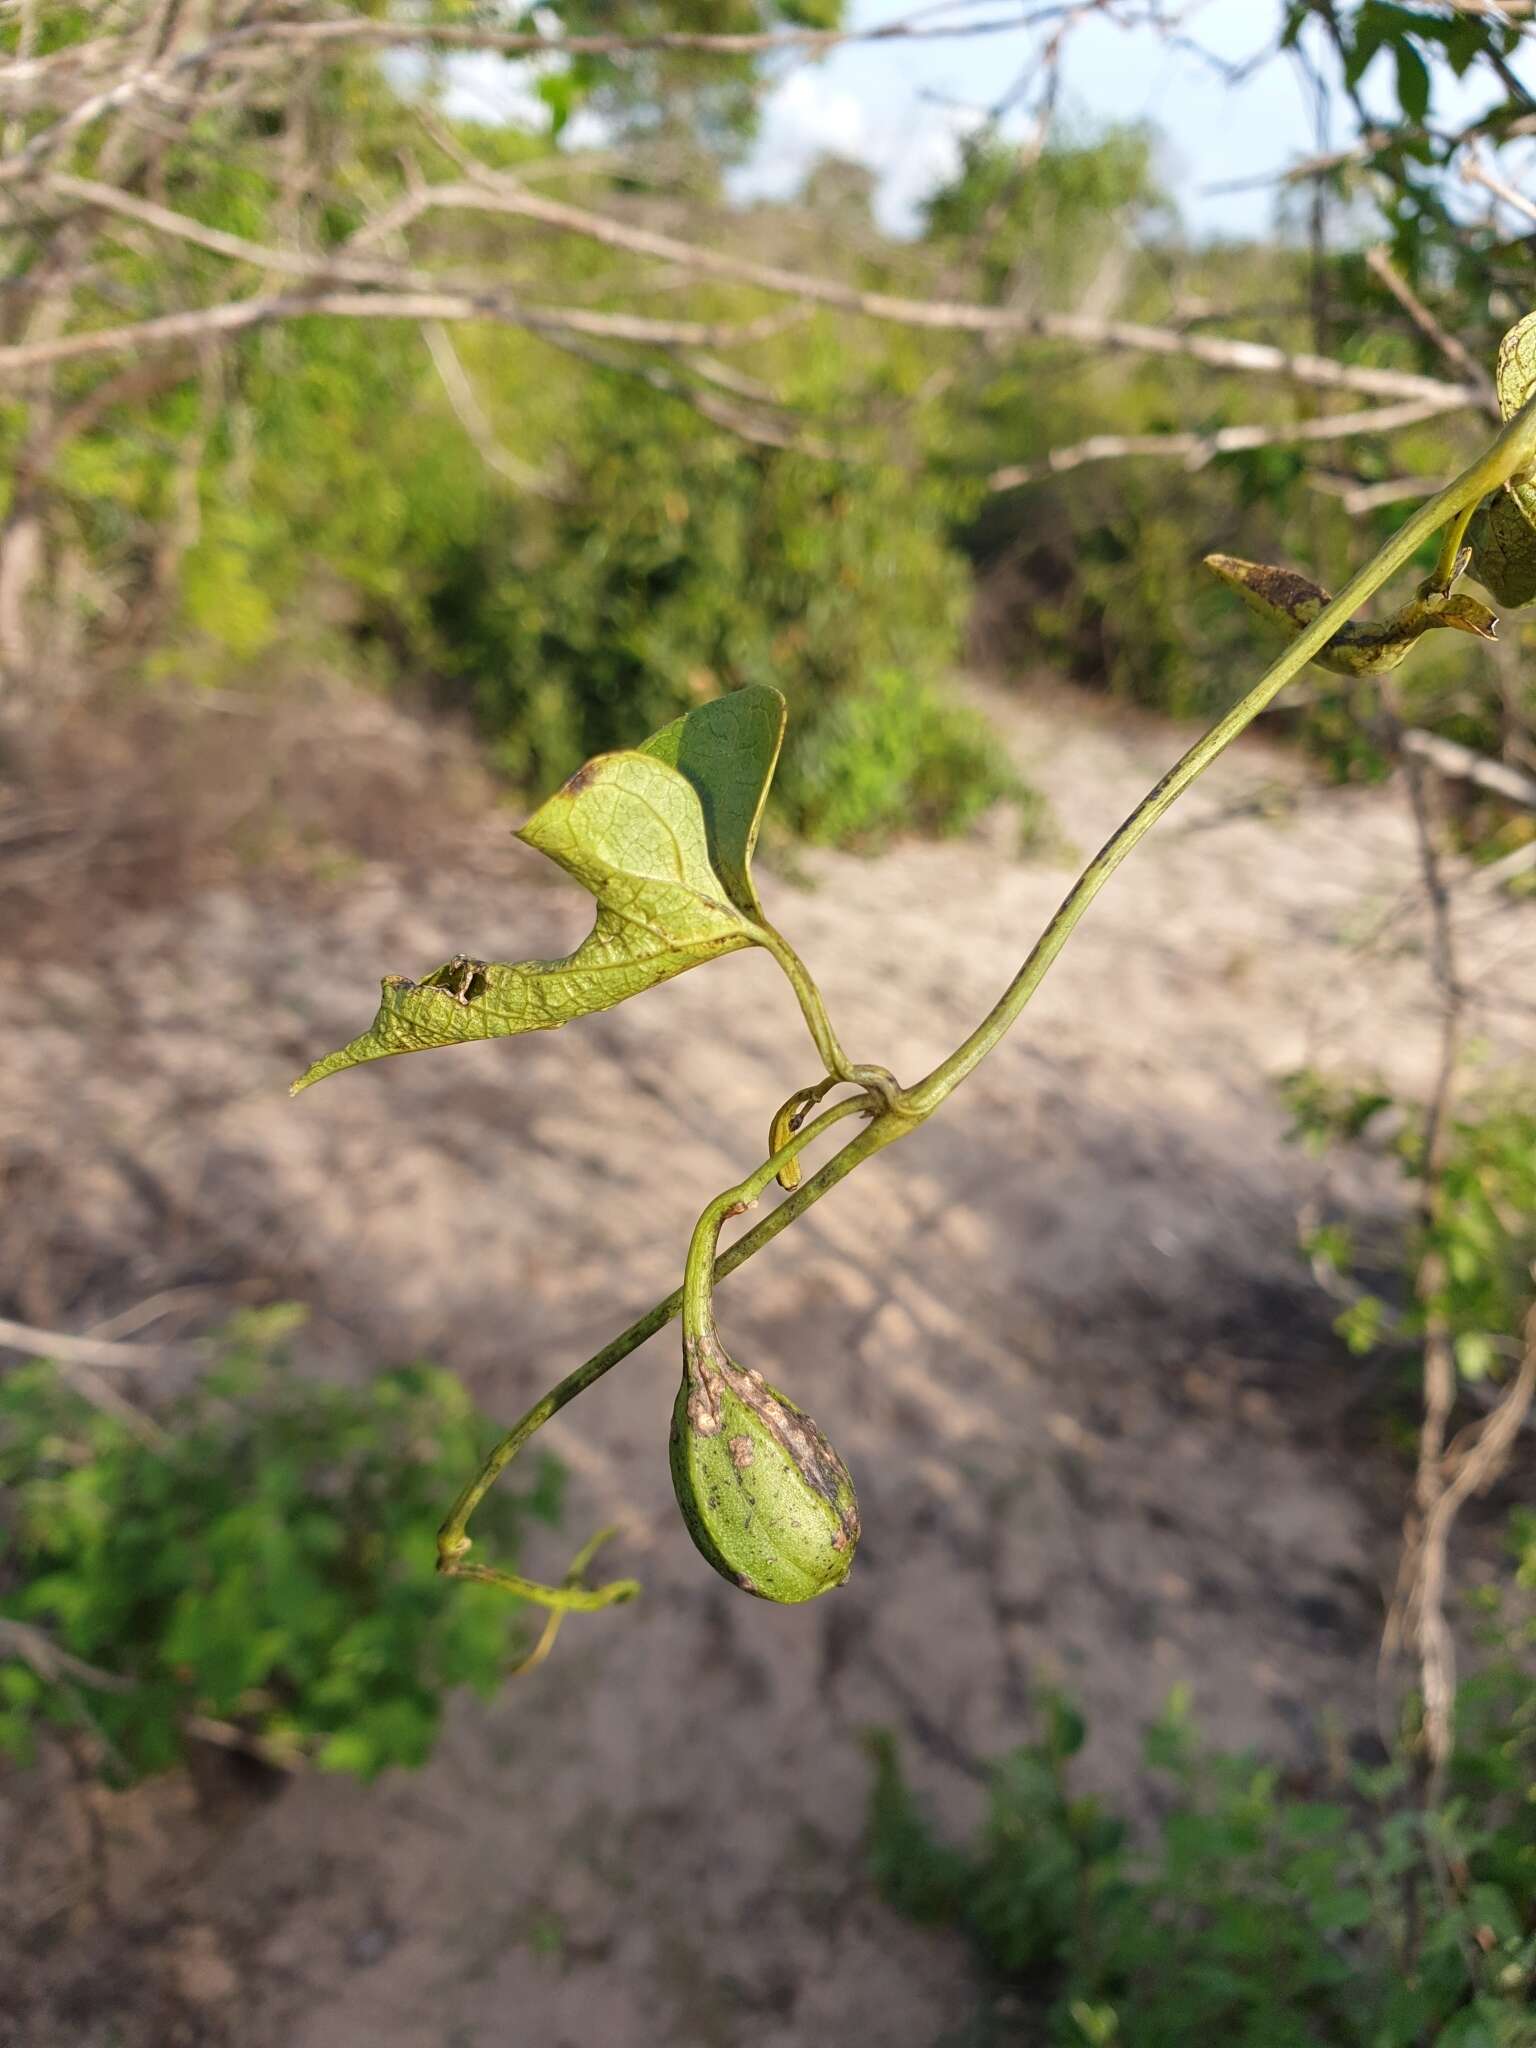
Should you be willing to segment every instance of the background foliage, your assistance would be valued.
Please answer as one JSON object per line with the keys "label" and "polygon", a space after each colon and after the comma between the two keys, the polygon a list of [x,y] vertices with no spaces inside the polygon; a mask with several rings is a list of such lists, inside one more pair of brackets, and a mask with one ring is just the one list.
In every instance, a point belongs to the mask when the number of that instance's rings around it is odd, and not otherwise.
{"label": "background foliage", "polygon": [[[777,300],[752,343],[653,354],[482,324],[454,330],[471,412],[414,324],[305,318],[136,363],[85,358],[0,401],[0,544],[35,519],[52,650],[23,679],[39,727],[83,677],[109,670],[126,695],[306,692],[321,673],[466,711],[505,780],[530,796],[722,689],[771,680],[791,698],[791,747],[777,784],[783,818],[808,839],[870,847],[897,829],[961,830],[999,798],[1037,815],[985,727],[948,686],[965,659],[1015,683],[1041,667],[1180,720],[1225,707],[1271,652],[1260,628],[1198,566],[1209,547],[1309,568],[1338,586],[1399,522],[1417,483],[1458,468],[1486,424],[1463,416],[1298,449],[1283,434],[1323,410],[1317,392],[1189,363],[1010,335],[913,330]],[[1488,85],[1478,144],[1518,139],[1532,106],[1512,69],[1518,29],[1486,10],[1354,0],[1289,0],[1271,21],[1283,51],[1332,75],[1350,115],[1348,144],[1278,199],[1276,235],[1244,246],[1197,243],[1185,232],[1151,133],[1058,120],[1027,146],[982,127],[908,239],[880,230],[860,167],[827,162],[786,202],[734,207],[725,179],[751,142],[764,74],[749,56],[580,57],[537,78],[547,134],[450,117],[437,64],[392,69],[361,52],[315,71],[299,108],[238,99],[203,110],[127,179],[134,196],[248,241],[325,257],[426,179],[510,168],[635,227],[753,252],[859,288],[1011,308],[1088,309],[1377,367],[1444,375],[1447,335],[1480,367],[1530,300],[1530,236],[1459,204],[1453,176],[1468,137],[1443,111],[1451,77]],[[174,1764],[197,1723],[361,1776],[425,1757],[453,1687],[496,1685],[523,1638],[505,1596],[435,1579],[429,1533],[489,1433],[452,1379],[418,1366],[351,1389],[292,1375],[273,1319],[233,1329],[214,1368],[143,1428],[85,1399],[59,1368],[38,1364],[0,1379],[0,1625],[0,1745],[15,1756],[61,1731],[117,1784]],[[872,1853],[887,1894],[918,1917],[966,1929],[1000,1991],[967,2039],[1271,2048],[1527,2048],[1536,1943],[1534,1522],[1515,1522],[1508,1588],[1483,1602],[1483,1668],[1465,1689],[1449,1800],[1426,1813],[1408,1760],[1338,1765],[1321,1798],[1261,1763],[1206,1755],[1176,1713],[1152,1738],[1162,1824],[1147,1840],[1075,1789],[1081,1723],[1063,1702],[1043,1702],[1044,1734],[1001,1767],[981,1841],[958,1849],[925,1826],[887,1749],[878,1755]],[[1359,1354],[1448,1322],[1464,1383],[1507,1376],[1527,1296],[1536,1198],[1536,1126],[1524,1099],[1487,1094],[1456,1119],[1433,1220],[1403,1242],[1362,1249],[1330,1218],[1307,1249],[1346,1299],[1339,1331]],[[470,217],[426,215],[392,253],[595,312],[669,299],[670,283],[622,249]],[[1505,660],[1437,635],[1402,674],[1400,715],[1508,764],[1536,768],[1536,685],[1517,626]],[[91,256],[67,311],[80,332],[220,297],[227,259],[84,212]],[[1388,773],[1392,744],[1377,690],[1311,674],[1280,717],[1342,780]],[[1367,1084],[1300,1076],[1290,1098],[1305,1135],[1392,1146],[1416,1194],[1426,1170],[1413,1112]],[[42,199],[4,224],[0,346],[22,336],[82,210]],[[838,0],[653,0],[622,10],[628,30],[836,24]],[[1207,433],[1240,422],[1274,430],[1277,444],[1201,461],[1052,462],[1088,437]],[[91,9],[44,6],[0,17],[0,56],[46,60],[91,36]],[[499,1489],[484,1508],[502,1555],[559,1504],[550,1470],[523,1496]],[[765,295],[709,277],[686,295],[698,321],[759,321]],[[1529,820],[1487,805],[1460,818],[1468,839],[1501,848],[1531,835]],[[88,123],[68,154],[76,175],[110,172],[102,131]],[[601,32],[614,9],[565,0],[551,18]],[[22,760],[21,720],[0,728],[0,766]],[[1378,243],[1424,318],[1367,257]],[[65,1663],[16,1651],[39,1628]],[[1429,1252],[1444,1270],[1434,1293],[1415,1289]],[[245,262],[238,292],[274,283]]]}
{"label": "background foliage", "polygon": [[[61,403],[95,413],[54,452],[45,475],[50,564],[78,641],[139,650],[140,673],[248,684],[325,665],[471,707],[508,778],[533,795],[590,752],[632,741],[703,694],[771,676],[792,698],[791,749],[780,791],[796,829],[868,844],[898,824],[953,830],[1010,788],[974,720],[935,697],[964,651],[1010,677],[1050,667],[1181,718],[1224,706],[1265,647],[1262,631],[1198,566],[1207,548],[1348,573],[1401,518],[1400,504],[1346,511],[1349,490],[1455,467],[1471,444],[1461,419],[1346,440],[1317,455],[1278,445],[1190,466],[1158,459],[1094,464],[991,493],[986,479],[1090,435],[1283,424],[1317,412],[1316,396],[1183,362],[875,326],[814,310],[720,365],[695,350],[663,373],[638,351],[473,327],[457,341],[494,449],[489,462],[411,324],[304,320],[252,334],[193,374],[176,356],[128,377],[89,361],[59,371]],[[1432,316],[1484,363],[1524,300],[1522,248],[1452,215],[1444,175],[1452,147],[1431,121],[1438,80],[1506,71],[1515,31],[1467,13],[1299,2],[1276,16],[1283,43],[1334,46],[1346,97],[1390,76],[1399,110],[1321,178],[1308,232],[1297,198],[1279,217],[1293,231],[1263,246],[1189,243],[1150,132],[1060,124],[1030,153],[981,128],[907,241],[880,232],[857,168],[822,165],[797,201],[751,209],[753,250],[878,288],[1004,304],[1112,305],[1119,316],[1324,352],[1344,362],[1445,374],[1438,348],[1363,260],[1374,234]],[[454,176],[454,154],[546,176],[548,140],[517,129],[436,115],[425,132],[403,111],[396,74],[361,55],[320,74],[304,137],[317,162],[296,198],[269,110],[239,107],[165,149],[156,188],[183,215],[256,241],[335,251],[413,178]],[[557,175],[561,198],[726,246],[741,231],[722,179],[753,133],[760,81],[752,59],[661,53],[643,60],[580,58],[538,80],[558,136],[583,111],[623,148],[567,151]],[[1535,705],[1524,669],[1437,634],[1404,673],[1405,715],[1482,750],[1524,759]],[[92,284],[102,321],[165,292],[204,296],[228,266],[211,253],[125,234],[108,236]],[[1382,775],[1389,756],[1373,693],[1327,677],[1282,712],[1341,776]],[[624,251],[554,236],[538,245],[537,291],[602,309],[644,285],[645,267]],[[411,229],[413,255],[451,265],[474,261],[524,288],[531,257],[481,217],[431,214]],[[829,26],[838,8],[711,4],[628,12],[625,25],[741,29],[775,19]],[[750,444],[699,411],[756,385],[773,391],[771,446]],[[757,318],[761,294],[708,282],[691,308],[718,320]],[[879,771],[845,750],[876,702],[895,718]],[[0,410],[0,467],[28,473],[28,413]],[[1496,143],[1525,111],[1513,88],[1479,131]],[[56,13],[46,40],[59,47],[88,32],[88,16]],[[430,64],[409,74],[429,113],[442,87]],[[571,4],[568,28],[607,23]]]}
{"label": "background foliage", "polygon": [[[107,1781],[121,1784],[177,1763],[187,1736],[208,1719],[267,1754],[370,1777],[389,1765],[420,1765],[431,1750],[448,1693],[464,1684],[493,1692],[525,1639],[523,1609],[497,1589],[451,1586],[437,1576],[433,1531],[445,1506],[496,1435],[450,1374],[421,1365],[384,1372],[357,1389],[296,1376],[283,1345],[303,1315],[280,1308],[246,1315],[226,1333],[215,1365],[149,1431],[89,1402],[43,1361],[0,1379],[0,1492],[6,1511],[0,1557],[0,1615],[47,1629],[48,1643],[102,1675],[27,1660],[0,1631],[0,1748],[25,1758],[43,1728],[77,1730],[94,1742]],[[561,1472],[546,1460],[525,1489],[501,1488],[487,1507],[491,1539],[509,1562],[526,1523],[558,1518]]]}
{"label": "background foliage", "polygon": [[[1519,1658],[1530,1640],[1530,1599],[1498,1632],[1499,1655],[1463,1699],[1463,1738],[1449,1800],[1427,1813],[1413,1801],[1411,1771],[1399,1763],[1343,1765],[1323,1798],[1256,1759],[1212,1754],[1198,1742],[1179,1699],[1147,1737],[1145,1762],[1157,1788],[1160,1819],[1150,1843],[1074,1785],[1075,1758],[1087,1731],[1070,1704],[1050,1696],[1041,1702],[1042,1736],[995,1767],[986,1822],[974,1846],[959,1849],[934,1834],[908,1790],[889,1742],[876,1742],[870,1845],[873,1872],[888,1900],[916,1919],[963,1928],[974,1943],[995,1985],[975,2020],[950,2037],[955,2046],[1049,2041],[1056,2048],[1177,2048],[1202,2036],[1238,2048],[1412,2048],[1526,2048],[1536,2037],[1536,1813],[1528,1794],[1536,1758],[1536,1710]],[[1528,1531],[1524,1569],[1532,1585]]]}

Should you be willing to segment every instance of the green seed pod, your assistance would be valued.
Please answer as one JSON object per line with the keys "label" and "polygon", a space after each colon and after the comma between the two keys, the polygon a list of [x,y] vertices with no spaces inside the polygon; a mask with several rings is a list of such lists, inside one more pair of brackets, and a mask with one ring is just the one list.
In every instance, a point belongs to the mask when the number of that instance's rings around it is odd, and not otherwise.
{"label": "green seed pod", "polygon": [[702,1556],[724,1577],[747,1592],[785,1605],[807,1601],[841,1584],[850,1572],[860,1531],[856,1498],[848,1470],[814,1421],[754,1371],[740,1367],[726,1354],[712,1325],[684,1334],[684,1373],[672,1415],[670,1459],[675,1494],[687,1528]]}

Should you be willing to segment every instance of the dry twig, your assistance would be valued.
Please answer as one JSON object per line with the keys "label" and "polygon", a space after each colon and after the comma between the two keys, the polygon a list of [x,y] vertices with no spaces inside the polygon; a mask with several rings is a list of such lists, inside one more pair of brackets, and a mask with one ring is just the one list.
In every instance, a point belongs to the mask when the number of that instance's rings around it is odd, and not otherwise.
{"label": "dry twig", "polygon": [[126,1343],[41,1329],[0,1317],[0,1349],[53,1360],[67,1365],[119,1369],[141,1369],[201,1355],[201,1348],[195,1344],[168,1346]]}
{"label": "dry twig", "polygon": [[1396,299],[1419,329],[1439,350],[1469,384],[1482,389],[1484,396],[1484,410],[1494,419],[1501,417],[1493,380],[1461,340],[1442,325],[1393,264],[1387,249],[1378,245],[1367,252],[1366,265]]}
{"label": "dry twig", "polygon": [[0,1655],[9,1655],[26,1663],[46,1682],[72,1681],[90,1689],[122,1693],[134,1690],[134,1681],[104,1670],[76,1657],[61,1647],[41,1627],[8,1617],[0,1617]]}
{"label": "dry twig", "polygon": [[[987,481],[993,492],[1012,489],[1102,461],[1135,458],[1179,459],[1187,470],[1196,471],[1222,454],[1282,445],[1325,442],[1376,433],[1390,433],[1451,411],[1464,409],[1469,401],[1459,396],[1451,402],[1411,400],[1355,412],[1321,416],[1272,426],[1253,423],[1232,425],[1206,433],[1178,432],[1147,435],[1102,434],[1053,450],[1036,463],[1003,467],[991,473]],[[1430,484],[1425,495],[1439,485]]]}

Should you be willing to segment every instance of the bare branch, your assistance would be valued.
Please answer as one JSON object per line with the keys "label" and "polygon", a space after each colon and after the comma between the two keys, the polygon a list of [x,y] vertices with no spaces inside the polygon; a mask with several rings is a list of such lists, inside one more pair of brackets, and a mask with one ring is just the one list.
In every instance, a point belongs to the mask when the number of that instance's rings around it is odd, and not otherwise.
{"label": "bare branch", "polygon": [[0,1617],[0,1655],[8,1655],[26,1663],[47,1683],[70,1680],[95,1690],[123,1693],[134,1690],[135,1681],[107,1671],[81,1660],[59,1646],[45,1630],[32,1624],[7,1617]]}
{"label": "bare branch", "polygon": [[260,1302],[266,1299],[269,1291],[263,1282],[241,1282],[232,1287],[194,1283],[178,1285],[160,1290],[92,1326],[85,1334],[96,1339],[121,1339],[169,1316],[180,1318],[209,1309],[228,1309],[236,1303]]}
{"label": "bare branch", "polygon": [[95,180],[59,173],[48,176],[45,189],[97,209],[127,218],[230,259],[284,275],[360,284],[433,289],[444,280],[397,266],[359,262],[340,254],[316,256],[251,241],[244,237],[206,225],[176,211]]}
{"label": "bare branch", "polygon": [[430,186],[412,197],[414,206],[504,212],[571,234],[708,275],[890,323],[928,330],[1023,336],[1158,355],[1184,357],[1216,368],[1281,377],[1316,388],[1350,391],[1370,396],[1481,406],[1483,391],[1411,373],[1344,363],[1313,354],[1289,352],[1274,345],[1214,337],[1084,315],[1041,312],[947,300],[927,300],[867,291],[834,279],[764,264],[613,219],[519,187],[515,180],[487,172],[473,181]]}
{"label": "bare branch", "polygon": [[422,323],[421,334],[454,412],[486,466],[516,488],[546,498],[556,495],[551,479],[504,447],[497,439],[447,331],[441,321],[431,320]]}
{"label": "bare branch", "polygon": [[1445,1614],[1449,1540],[1462,1506],[1475,1494],[1486,1492],[1502,1473],[1536,1397],[1536,1310],[1533,1306],[1526,1319],[1524,1355],[1514,1379],[1498,1405],[1440,1457],[1437,1478],[1414,1549],[1414,1570],[1408,1610],[1421,1656],[1426,1734],[1431,1766],[1431,1798],[1437,1797],[1454,1747],[1455,1644]]}
{"label": "bare branch", "polygon": [[1481,186],[1529,219],[1536,222],[1536,203],[1488,169],[1476,152],[1469,151],[1462,165],[1461,176],[1465,182]]}
{"label": "bare branch", "polygon": [[790,423],[741,410],[648,360],[613,355],[575,339],[548,331],[539,337],[563,352],[609,372],[634,378],[661,394],[684,403],[708,421],[753,444],[781,450],[794,450],[821,460],[846,459],[840,450],[809,436],[797,433]]}
{"label": "bare branch", "polygon": [[40,1329],[0,1317],[0,1348],[36,1358],[55,1360],[63,1364],[116,1369],[140,1369],[200,1355],[200,1347],[193,1345],[170,1346],[131,1344]]}
{"label": "bare branch", "polygon": [[[1299,424],[1293,438],[1328,438],[1352,431],[1374,431],[1487,401],[1486,381],[1459,386],[1409,373],[1352,365],[1268,345],[1095,318],[869,293],[832,279],[753,262],[571,206],[488,171],[466,181],[419,187],[355,234],[354,249],[396,232],[429,209],[500,212],[690,270],[899,324],[936,330],[1022,335],[1189,358],[1214,367],[1281,376],[1306,384],[1422,403],[1420,413],[1340,429],[1331,422]],[[60,174],[46,181],[50,190],[275,274],[372,286],[397,293],[440,292],[447,281],[417,270],[362,261],[344,252],[315,256],[252,242],[95,180]],[[490,319],[531,328],[666,345],[720,346],[749,337],[745,330],[555,308],[521,308],[473,283],[424,317],[439,319]],[[16,370],[131,347],[148,347],[300,315],[295,303],[274,294],[93,334],[56,337],[25,351],[0,349],[0,367]],[[1258,428],[1236,427],[1212,436],[1139,437],[1119,445],[1109,436],[1058,454],[1042,475],[1120,454],[1183,456],[1197,464],[1228,448],[1267,445]],[[323,308],[317,299],[302,309],[358,317],[413,317],[381,297],[365,303],[335,294]],[[1004,471],[994,489],[1032,480],[1035,472]]]}
{"label": "bare branch", "polygon": [[634,315],[526,305],[490,292],[418,290],[264,295],[162,316],[124,326],[56,337],[43,342],[0,347],[0,373],[32,369],[51,363],[175,345],[212,335],[229,335],[283,320],[314,317],[410,320],[481,321],[512,326],[545,336],[582,335],[615,341],[683,348],[719,348],[745,345],[781,331],[781,315],[739,324],[692,321],[661,321]]}
{"label": "bare branch", "polygon": [[1366,265],[1392,294],[1420,330],[1471,385],[1481,387],[1484,394],[1484,410],[1496,420],[1501,416],[1492,379],[1459,338],[1445,329],[1394,266],[1386,249],[1379,244],[1367,252]]}
{"label": "bare branch", "polygon": [[170,61],[137,65],[114,83],[94,93],[0,164],[0,184],[26,177],[91,123],[140,99],[174,94],[183,73],[196,74],[235,59],[260,58],[273,52],[326,49],[427,47],[491,51],[510,56],[626,56],[679,53],[725,56],[816,55],[848,43],[954,41],[1021,31],[1071,11],[1068,0],[1057,4],[1023,8],[985,20],[929,22],[916,15],[885,24],[834,30],[786,29],[730,35],[688,31],[658,31],[647,35],[601,34],[558,36],[472,25],[377,19],[357,15],[308,21],[262,19],[216,34]]}
{"label": "bare branch", "polygon": [[1536,839],[1515,849],[1489,865],[1479,868],[1472,878],[1469,887],[1483,894],[1493,894],[1511,882],[1536,869]]}
{"label": "bare branch", "polygon": [[[988,477],[989,489],[998,492],[1037,482],[1097,462],[1130,458],[1182,459],[1185,469],[1196,471],[1221,454],[1273,446],[1338,440],[1371,433],[1389,433],[1468,406],[1467,397],[1446,401],[1410,400],[1397,405],[1294,421],[1280,425],[1240,424],[1205,433],[1185,432],[1145,435],[1098,435],[1051,451],[1037,463],[1000,468]],[[1425,493],[1440,487],[1432,482]]]}
{"label": "bare branch", "polygon": [[[1451,1325],[1441,1300],[1447,1277],[1445,1258],[1435,1239],[1445,1204],[1445,1174],[1466,1011],[1466,996],[1459,969],[1450,895],[1435,831],[1429,782],[1419,750],[1404,750],[1404,777],[1428,918],[1430,971],[1440,1008],[1439,1048],[1434,1084],[1424,1119],[1418,1207],[1426,1244],[1415,1275],[1415,1292],[1424,1311],[1423,1400],[1412,1510],[1407,1520],[1399,1592],[1384,1635],[1384,1650],[1395,1647],[1405,1626],[1417,1646],[1431,1787],[1437,1790],[1454,1742],[1454,1652],[1443,1610],[1444,1540],[1439,1551],[1440,1578],[1434,1578],[1425,1537],[1445,1489],[1444,1442],[1455,1400],[1457,1373]],[[1383,678],[1382,705],[1400,747],[1405,739],[1399,698],[1393,686]]]}
{"label": "bare branch", "polygon": [[[23,64],[30,59],[35,45],[38,20],[36,0],[22,0],[16,46],[17,57]],[[21,119],[13,117],[6,122],[0,133],[0,148],[8,155],[20,146],[24,138],[24,129]]]}
{"label": "bare branch", "polygon": [[1444,776],[1471,782],[1508,801],[1526,808],[1536,809],[1536,779],[1503,762],[1492,760],[1446,737],[1411,728],[1400,735],[1399,745],[1405,754],[1427,762]]}
{"label": "bare branch", "polygon": [[1431,496],[1441,487],[1439,479],[1403,476],[1364,484],[1354,477],[1314,471],[1305,478],[1310,487],[1338,498],[1347,513],[1357,516],[1387,505]]}

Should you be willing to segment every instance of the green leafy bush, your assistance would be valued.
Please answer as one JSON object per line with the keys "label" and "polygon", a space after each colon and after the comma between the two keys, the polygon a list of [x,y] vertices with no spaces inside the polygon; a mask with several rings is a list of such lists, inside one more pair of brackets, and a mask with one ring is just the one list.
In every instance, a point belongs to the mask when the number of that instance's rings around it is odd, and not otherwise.
{"label": "green leafy bush", "polygon": [[[1349,491],[1457,469],[1471,451],[1460,421],[1431,419],[1394,433],[1347,436],[1321,452],[1283,443],[1296,395],[1202,365],[1124,356],[1072,361],[1052,342],[957,357],[922,421],[930,466],[972,478],[1001,463],[1022,478],[1010,489],[971,496],[955,523],[979,583],[971,649],[981,663],[1028,674],[1042,663],[1085,684],[1179,718],[1210,718],[1231,704],[1235,682],[1274,641],[1225,602],[1199,561],[1212,537],[1233,554],[1304,569],[1326,563],[1336,589],[1403,521],[1403,502],[1353,508]],[[1283,235],[1267,243],[1194,245],[1181,233],[1146,134],[1111,126],[1067,136],[1027,161],[988,140],[967,148],[953,180],[928,202],[925,248],[969,269],[976,297],[1030,294],[1039,305],[1078,306],[1113,282],[1115,310],[1124,318],[1175,325],[1219,305],[1228,328],[1254,340],[1325,352],[1346,364],[1439,374],[1444,366],[1366,261],[1364,236],[1318,256]],[[1459,634],[1436,635],[1403,673],[1399,697],[1407,719],[1495,756],[1536,716],[1532,682]],[[1392,765],[1378,691],[1313,671],[1277,708],[1276,719],[1340,780],[1379,780]],[[1448,217],[1411,222],[1387,200],[1394,256],[1460,339],[1491,363],[1497,337],[1485,324],[1499,295],[1456,267],[1489,260]],[[1309,10],[1371,51],[1441,35],[1423,11],[1387,8],[1398,26],[1368,30],[1376,10],[1318,6]],[[1276,432],[1277,444],[1178,457],[1177,443],[1156,454],[1157,438],[1256,426]],[[1383,153],[1359,198],[1378,205],[1412,167]],[[1091,460],[1092,443],[1116,435],[1153,444],[1143,456]],[[1091,459],[1053,471],[1050,459],[1084,443]],[[1318,305],[1327,304],[1326,344],[1313,326]]]}
{"label": "green leafy bush", "polygon": [[996,1983],[983,2012],[955,2041],[1074,2048],[1186,2048],[1193,2041],[1249,2048],[1528,2048],[1536,2039],[1536,1809],[1529,1792],[1536,1761],[1536,1694],[1507,1662],[1468,1690],[1452,1799],[1436,1814],[1416,1806],[1401,1768],[1356,1769],[1330,1800],[1301,1796],[1272,1765],[1202,1751],[1177,1700],[1147,1741],[1147,1765],[1164,1779],[1169,1803],[1156,1842],[1140,1851],[1124,1823],[1072,1788],[1072,1763],[1084,1725],[1062,1701],[1046,1700],[1043,1736],[996,1767],[986,1824],[975,1846],[962,1850],[935,1836],[911,1797],[888,1739],[877,1741],[871,1839],[874,1872],[889,1900],[911,1916],[967,1931]]}
{"label": "green leafy bush", "polygon": [[965,830],[994,802],[1011,802],[1026,838],[1040,831],[1046,806],[1012,770],[994,733],[981,716],[904,670],[882,668],[833,699],[816,722],[816,743],[794,748],[786,764],[780,788],[799,829],[809,840],[830,844],[871,844],[901,829],[943,834]]}
{"label": "green leafy bush", "polygon": [[[1462,1377],[1479,1380],[1519,1356],[1536,1246],[1536,1115],[1518,1098],[1489,1094],[1468,1106],[1449,1126],[1432,1225],[1408,1229],[1393,1261],[1401,1276],[1391,1296],[1353,1281],[1357,1250],[1346,1224],[1329,1219],[1311,1233],[1307,1252],[1350,1286],[1354,1296],[1336,1325],[1354,1351],[1365,1354],[1387,1335],[1417,1340],[1431,1315],[1451,1332]],[[1411,1182],[1420,1183],[1425,1168],[1422,1115],[1401,1116],[1401,1106],[1378,1084],[1335,1080],[1305,1069],[1287,1078],[1282,1088],[1293,1117],[1292,1135],[1316,1151],[1336,1143],[1386,1144]],[[1426,1251],[1438,1254],[1426,1270],[1435,1278],[1426,1292],[1420,1282]],[[1389,1133],[1375,1140],[1372,1128]]]}
{"label": "green leafy bush", "polygon": [[[451,1375],[422,1365],[386,1372],[362,1388],[299,1379],[279,1349],[297,1312],[277,1309],[241,1318],[227,1333],[217,1365],[162,1417],[152,1439],[88,1403],[48,1363],[33,1364],[0,1380],[0,1485],[8,1511],[0,1551],[0,1616],[43,1629],[50,1644],[119,1681],[111,1687],[16,1656],[0,1630],[0,1749],[24,1756],[48,1724],[86,1728],[99,1742],[104,1773],[122,1783],[173,1765],[197,1716],[229,1723],[265,1747],[368,1778],[389,1765],[419,1765],[430,1753],[447,1692],[466,1683],[488,1693],[504,1674],[522,1639],[520,1607],[502,1592],[438,1580],[431,1532],[443,1505],[495,1435]],[[508,1552],[528,1519],[556,1519],[561,1468],[547,1461],[524,1494],[500,1493],[487,1509]]]}
{"label": "green leafy bush", "polygon": [[790,454],[751,452],[681,418],[676,406],[600,383],[584,391],[565,451],[569,479],[556,504],[504,501],[476,535],[449,549],[427,604],[448,689],[473,704],[505,772],[519,785],[548,788],[577,760],[636,741],[700,701],[732,688],[770,682],[789,699],[792,720],[778,794],[792,826],[817,840],[873,842],[897,829],[958,830],[994,800],[1026,796],[982,719],[945,698],[936,684],[957,657],[966,581],[963,564],[947,542],[945,504],[938,489],[876,469],[863,471]]}

